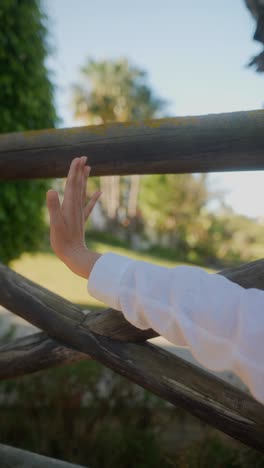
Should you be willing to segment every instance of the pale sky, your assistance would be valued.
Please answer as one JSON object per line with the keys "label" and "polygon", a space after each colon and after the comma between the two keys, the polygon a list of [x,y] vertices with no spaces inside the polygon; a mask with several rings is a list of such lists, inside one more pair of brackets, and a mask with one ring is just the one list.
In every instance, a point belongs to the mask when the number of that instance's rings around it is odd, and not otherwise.
{"label": "pale sky", "polygon": [[[88,57],[98,60],[125,57],[148,72],[149,83],[158,95],[172,103],[168,108],[170,116],[189,115],[197,115],[245,110],[260,109],[264,103],[264,74],[257,74],[254,69],[245,67],[251,58],[261,50],[261,45],[252,39],[255,27],[255,23],[245,5],[243,0],[150,0],[101,0],[97,2],[89,0],[41,0],[50,20],[49,25],[51,42],[55,50],[48,63],[57,87],[56,94],[57,111],[62,120],[61,127],[69,127],[80,124],[74,121],[70,107],[70,85],[78,80],[79,69]],[[227,190],[226,200],[237,212],[252,216],[264,216],[264,172],[241,172],[239,173],[219,173],[210,175],[212,187]]]}

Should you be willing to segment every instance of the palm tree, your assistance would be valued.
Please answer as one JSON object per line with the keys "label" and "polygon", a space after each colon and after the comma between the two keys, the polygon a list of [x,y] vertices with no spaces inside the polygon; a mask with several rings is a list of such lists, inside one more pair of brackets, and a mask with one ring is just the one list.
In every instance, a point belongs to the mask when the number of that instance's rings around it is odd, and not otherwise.
{"label": "palm tree", "polygon": [[[147,76],[146,72],[129,63],[127,59],[96,61],[89,58],[87,62],[81,69],[80,83],[73,85],[73,101],[74,116],[87,125],[100,124],[115,122],[135,121],[158,117],[166,105],[165,101],[156,97],[147,83]],[[118,212],[125,212],[125,217],[131,220],[136,217],[138,196],[140,183],[140,175],[129,176],[122,176],[123,182],[122,185],[120,176],[100,177],[100,183],[103,194],[101,200],[104,211],[112,221],[118,221]],[[125,189],[128,194],[123,194]]]}

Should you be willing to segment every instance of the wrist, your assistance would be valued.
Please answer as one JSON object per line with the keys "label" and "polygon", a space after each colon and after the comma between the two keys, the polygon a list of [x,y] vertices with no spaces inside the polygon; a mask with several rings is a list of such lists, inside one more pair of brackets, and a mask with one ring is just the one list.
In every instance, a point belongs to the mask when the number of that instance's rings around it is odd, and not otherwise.
{"label": "wrist", "polygon": [[91,251],[85,247],[76,250],[69,255],[65,263],[74,273],[83,278],[88,279],[90,275],[94,265],[98,259],[101,255],[101,254]]}

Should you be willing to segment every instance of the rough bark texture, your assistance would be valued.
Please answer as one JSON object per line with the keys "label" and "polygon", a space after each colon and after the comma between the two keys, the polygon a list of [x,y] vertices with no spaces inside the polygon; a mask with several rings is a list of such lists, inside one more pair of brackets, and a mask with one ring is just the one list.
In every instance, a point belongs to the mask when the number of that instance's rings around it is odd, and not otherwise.
{"label": "rough bark texture", "polygon": [[[195,366],[171,354],[148,343],[121,342],[120,338],[124,339],[124,326],[128,331],[125,339],[132,341],[138,339],[139,333],[147,334],[139,339],[146,339],[148,335],[153,336],[153,332],[140,332],[125,321],[121,314],[105,312],[105,317],[99,313],[85,315],[76,306],[19,275],[1,264],[0,269],[0,296],[1,304],[43,330],[53,339],[82,353],[86,354],[171,403],[178,405],[215,427],[245,443],[264,452],[264,407],[249,395],[241,391]],[[249,276],[264,287],[264,260],[240,267],[238,274],[238,283],[243,285],[243,277],[249,288]],[[235,270],[229,270],[228,274],[230,278],[235,278]],[[100,335],[106,332],[110,337]],[[44,343],[46,338],[41,334]],[[71,355],[66,354],[66,360]],[[10,360],[8,366],[13,366]],[[51,342],[51,346],[57,346]]]}
{"label": "rough bark texture", "polygon": [[[43,369],[69,364],[78,361],[86,359],[90,359],[90,356],[66,347],[51,338],[44,333],[37,333],[29,336],[17,339],[12,342],[0,347],[0,380],[17,377],[23,375],[36,372]],[[158,334],[152,330],[140,330],[132,326],[119,311],[115,311],[110,308],[101,312],[90,312],[83,316],[83,325],[89,329],[100,335],[107,336],[125,342],[143,342],[151,338],[158,336]],[[61,298],[62,302],[65,299]]]}
{"label": "rough bark texture", "polygon": [[164,173],[185,173],[242,170],[264,170],[264,110],[253,111],[151,120],[142,122],[123,123],[66,129],[57,129],[20,133],[8,134],[0,136],[0,179],[17,179],[66,177],[71,161],[76,156],[87,155],[92,169],[91,176]]}

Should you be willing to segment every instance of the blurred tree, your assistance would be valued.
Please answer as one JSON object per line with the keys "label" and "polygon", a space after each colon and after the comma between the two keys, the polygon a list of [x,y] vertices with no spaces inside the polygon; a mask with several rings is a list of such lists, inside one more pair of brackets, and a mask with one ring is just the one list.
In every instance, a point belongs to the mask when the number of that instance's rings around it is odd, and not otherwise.
{"label": "blurred tree", "polygon": [[[127,59],[97,61],[89,59],[81,70],[81,77],[80,84],[73,85],[73,105],[75,117],[88,125],[141,120],[158,117],[165,106],[165,101],[156,97],[147,83],[147,76],[146,72],[130,64]],[[129,222],[137,217],[137,202],[139,190],[140,176],[136,175],[128,177],[113,176],[100,178],[100,182],[103,193],[101,200],[103,208],[109,219],[113,221],[118,219],[118,214]]]}
{"label": "blurred tree", "polygon": [[233,263],[244,261],[252,261],[264,256],[263,255],[264,235],[263,222],[235,213],[230,207],[226,207],[216,214],[211,214],[211,222],[208,231],[208,236],[220,262],[223,263],[227,260]]}
{"label": "blurred tree", "polygon": [[[114,176],[101,178],[101,188],[104,194],[102,201],[103,208],[110,221],[108,228],[116,227],[121,218],[124,225],[131,227],[126,232],[131,232],[139,219],[138,198],[140,202],[140,211],[147,236],[153,242],[162,243],[177,250],[179,258],[196,262],[206,260],[213,263],[218,259],[235,261],[239,258],[247,258],[251,251],[253,235],[248,234],[249,219],[231,221],[233,215],[222,214],[218,215],[208,212],[207,203],[213,199],[221,200],[223,194],[210,191],[208,187],[206,174],[183,174],[179,175],[163,174],[156,175],[124,177]],[[130,64],[126,59],[114,61],[99,61],[89,60],[81,70],[80,83],[73,86],[73,107],[75,117],[84,123],[91,125],[147,119],[160,116],[165,106],[165,102],[155,97],[146,82],[146,73]],[[99,184],[98,180],[91,179],[90,185]]]}
{"label": "blurred tree", "polygon": [[[55,110],[53,104],[53,89],[45,65],[45,61],[48,51],[46,17],[42,14],[39,0],[0,0],[0,90],[0,132],[11,132],[54,127],[56,119]],[[44,231],[43,209],[45,202],[45,194],[50,184],[43,180],[31,181],[1,182],[0,189],[0,261],[6,263],[19,256],[23,251],[35,251],[40,244]]]}
{"label": "blurred tree", "polygon": [[140,204],[144,218],[148,219],[148,226],[161,237],[166,238],[167,244],[180,250],[184,253],[189,246],[193,247],[202,242],[208,227],[208,217],[205,208],[207,203],[212,196],[209,192],[206,181],[206,175],[202,174],[197,176],[190,174],[183,174],[179,175],[169,174],[162,174],[160,175],[150,175],[145,177],[142,181],[140,195]]}
{"label": "blurred tree", "polygon": [[[263,0],[245,0],[245,4],[250,11],[256,22],[256,29],[254,33],[253,39],[264,45],[264,5]],[[255,56],[250,60],[249,66],[255,66],[257,72],[264,72],[264,50],[263,50]]]}

